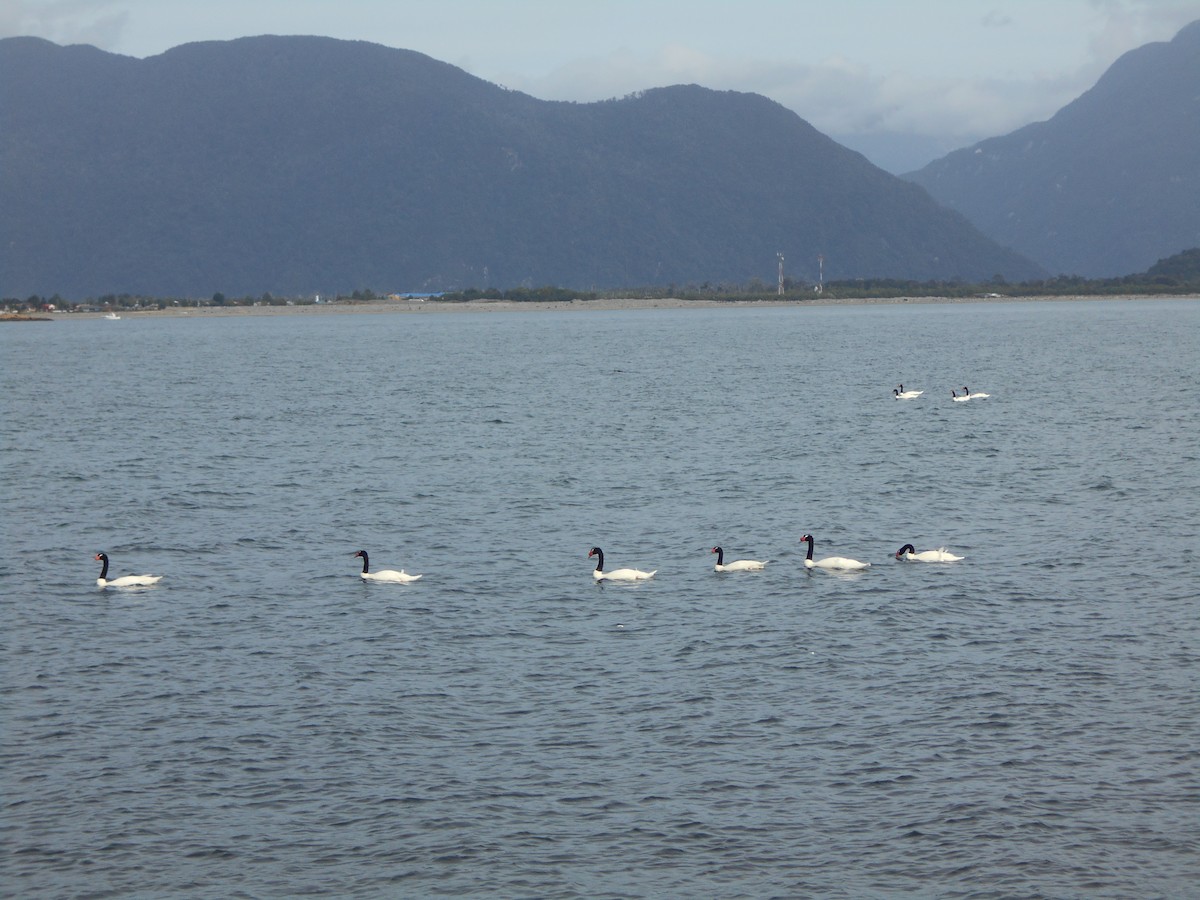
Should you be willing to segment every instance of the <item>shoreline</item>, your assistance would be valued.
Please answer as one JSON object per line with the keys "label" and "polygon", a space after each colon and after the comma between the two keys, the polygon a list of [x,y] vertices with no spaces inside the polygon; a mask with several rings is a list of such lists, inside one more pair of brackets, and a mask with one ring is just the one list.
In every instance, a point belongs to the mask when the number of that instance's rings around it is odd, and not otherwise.
{"label": "shoreline", "polygon": [[[171,307],[161,310],[117,310],[121,319],[191,317],[195,318],[296,315],[487,313],[509,312],[530,313],[557,311],[569,312],[680,309],[811,307],[889,305],[913,305],[1096,301],[1109,302],[1156,299],[1173,300],[1198,300],[1200,295],[1122,295],[1104,296],[1082,295],[976,297],[918,297],[781,300],[690,300],[674,298],[644,299],[622,298],[561,301],[516,301],[494,300],[451,301],[429,300],[387,300],[290,306],[229,306]],[[108,312],[53,312],[34,313],[41,320],[104,319]],[[0,318],[14,320],[14,315]]]}

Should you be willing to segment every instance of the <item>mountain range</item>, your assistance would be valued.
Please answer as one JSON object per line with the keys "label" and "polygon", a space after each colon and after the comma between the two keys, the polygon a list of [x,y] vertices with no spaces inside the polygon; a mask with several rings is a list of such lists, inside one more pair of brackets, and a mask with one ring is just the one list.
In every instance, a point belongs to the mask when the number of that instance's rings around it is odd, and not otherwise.
{"label": "mountain range", "polygon": [[[794,113],[762,96],[687,86],[655,89],[617,100],[583,104],[543,101],[491,84],[417,52],[326,38],[270,36],[184,45],[143,60],[31,38],[0,39],[0,294],[14,298],[33,293],[77,298],[112,293],[181,296],[329,293],[357,289],[417,291],[552,284],[588,289],[677,284],[774,282],[779,253],[792,280],[825,279],[888,277],[921,280],[1035,279],[1062,269],[1020,236],[984,236],[968,177],[931,177],[932,166],[906,180],[884,172],[819,132]],[[1188,127],[1166,128],[1189,111],[1173,93],[1142,126],[1172,146]],[[1141,229],[1149,263],[1180,248],[1172,244],[1155,253],[1155,212],[1171,199],[1155,196]],[[1143,66],[1124,80],[1157,96]],[[1093,106],[1114,108],[1103,86],[1111,72],[1095,88]],[[1178,194],[1196,190],[1173,162]],[[1195,143],[1174,151],[1181,160],[1198,152]],[[1110,135],[1137,131],[1110,122]],[[1099,222],[1062,222],[1063,231]],[[1146,174],[1135,168],[1123,177],[1137,182]],[[1087,157],[1069,172],[1082,179]],[[1036,200],[1037,185],[1019,191]]]}
{"label": "mountain range", "polygon": [[681,283],[775,281],[778,252],[784,254],[790,277],[816,280],[821,254],[826,278],[885,275],[924,279],[1037,276],[1039,267],[985,237],[918,187],[886,173],[822,135],[792,112],[761,96],[678,85],[598,104],[547,102],[501,88],[421,54],[367,43],[308,37],[260,37],[184,45],[144,60],[30,38],[0,40],[0,192],[6,212],[0,220],[0,289],[5,296],[57,292],[67,298],[116,292],[169,296],[292,294],[366,288],[381,292],[556,284],[584,289]]}
{"label": "mountain range", "polygon": [[1092,88],[1049,119],[949,154],[908,176],[946,206],[961,212],[987,236],[1015,249],[1054,273],[1105,278],[1142,271],[1162,258],[1200,245],[1200,20],[1183,28],[1170,42],[1150,43],[1122,55]]}

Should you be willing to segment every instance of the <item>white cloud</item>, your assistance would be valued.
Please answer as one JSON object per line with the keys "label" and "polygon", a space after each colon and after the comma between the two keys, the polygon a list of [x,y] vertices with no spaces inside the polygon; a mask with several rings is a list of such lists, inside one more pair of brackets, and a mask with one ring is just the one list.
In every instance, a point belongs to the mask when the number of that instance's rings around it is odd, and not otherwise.
{"label": "white cloud", "polygon": [[1127,50],[1154,41],[1167,40],[1182,27],[1200,17],[1200,7],[1195,0],[1088,0],[1088,5],[1096,15],[1094,31],[1088,43],[1088,69],[1100,73]]}
{"label": "white cloud", "polygon": [[884,74],[840,55],[809,62],[765,61],[731,61],[673,45],[652,56],[623,51],[596,58],[578,60],[534,79],[513,71],[500,79],[506,86],[546,99],[589,101],[623,96],[643,89],[682,83],[695,83],[718,90],[737,90],[762,94],[787,107],[824,132],[842,134],[881,131],[978,137],[1003,133],[1052,114],[1087,88],[1068,78],[1054,79],[1032,76],[1021,79],[944,78],[908,73]]}
{"label": "white cloud", "polygon": [[110,0],[0,0],[0,36],[37,35],[62,45],[77,44],[89,44],[103,48],[110,48],[118,45],[129,21],[129,12]]}
{"label": "white cloud", "polygon": [[695,83],[715,89],[759,93],[784,105],[826,133],[923,135],[970,141],[1003,133],[1050,116],[1086,90],[1121,53],[1153,40],[1165,40],[1199,15],[1198,0],[917,0],[903,5],[851,0],[817,17],[803,4],[781,0],[747,0],[739,5],[711,0],[639,0],[618,6],[611,0],[524,0],[503,5],[490,0],[407,0],[402,4],[369,0],[204,0],[0,0],[0,34],[38,34],[60,43],[92,43],[104,49],[146,56],[188,41],[264,33],[323,34],[417,50],[495,82],[545,99],[594,101],[670,84]]}

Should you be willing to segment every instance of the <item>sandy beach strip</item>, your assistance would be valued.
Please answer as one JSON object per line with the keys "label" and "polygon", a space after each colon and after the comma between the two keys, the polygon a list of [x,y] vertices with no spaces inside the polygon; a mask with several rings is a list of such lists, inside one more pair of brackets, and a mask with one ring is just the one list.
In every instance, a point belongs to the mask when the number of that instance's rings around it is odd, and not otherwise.
{"label": "sandy beach strip", "polygon": [[[1184,300],[1200,299],[1200,295],[1118,295],[1110,296],[1065,296],[935,297],[839,298],[811,297],[803,299],[753,300],[608,298],[564,301],[527,301],[477,300],[461,302],[437,300],[396,300],[356,301],[295,305],[168,307],[164,309],[116,310],[122,318],[188,317],[199,318],[253,316],[373,314],[437,314],[573,312],[634,310],[798,307],[1005,303],[1023,302],[1114,301],[1155,299]],[[104,318],[108,312],[56,312],[36,314],[58,319]]]}

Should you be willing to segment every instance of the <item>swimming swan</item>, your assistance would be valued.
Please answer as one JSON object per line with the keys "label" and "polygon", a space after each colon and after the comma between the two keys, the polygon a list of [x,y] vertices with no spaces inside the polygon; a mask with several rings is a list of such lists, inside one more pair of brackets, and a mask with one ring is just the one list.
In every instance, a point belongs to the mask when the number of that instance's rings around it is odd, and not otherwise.
{"label": "swimming swan", "polygon": [[117,578],[111,580],[107,579],[109,564],[108,556],[101,551],[95,555],[94,559],[102,562],[102,570],[97,582],[98,587],[144,587],[156,584],[164,576],[148,575],[130,575]]}
{"label": "swimming swan", "polygon": [[955,390],[952,390],[952,397],[955,402],[966,402],[971,399],[969,395],[959,396],[957,395]]}
{"label": "swimming swan", "polygon": [[715,553],[719,556],[714,570],[718,572],[758,571],[765,567],[767,561],[747,560],[738,560],[725,564],[723,560],[723,549],[719,546],[711,549],[710,553]]}
{"label": "swimming swan", "polygon": [[804,564],[806,568],[818,567],[828,569],[851,570],[858,570],[867,568],[871,564],[844,557],[829,557],[816,561],[812,559],[814,544],[814,538],[807,534],[801,538],[801,542],[807,542],[808,546],[807,555]]}
{"label": "swimming swan", "polygon": [[971,394],[970,389],[964,386],[964,395],[971,399],[980,399],[989,398],[990,394],[979,392]]}
{"label": "swimming swan", "polygon": [[914,561],[927,562],[947,562],[961,560],[965,557],[955,555],[942,548],[917,552],[912,544],[905,544],[895,553],[895,558]]}
{"label": "swimming swan", "polygon": [[635,581],[648,579],[655,575],[657,570],[648,572],[627,568],[619,569],[608,572],[603,571],[604,561],[604,552],[598,547],[593,547],[589,552],[588,557],[596,556],[598,559],[596,567],[592,574],[595,580]]}
{"label": "swimming swan", "polygon": [[898,389],[894,389],[893,392],[895,399],[915,399],[923,394],[925,392],[912,390],[905,391],[903,384],[900,384]]}
{"label": "swimming swan", "polygon": [[396,583],[409,583],[424,577],[419,574],[414,575],[406,573],[402,570],[398,571],[392,570],[383,570],[373,573],[369,572],[369,556],[365,550],[356,551],[355,558],[361,557],[363,561],[363,568],[360,577],[365,581]]}

